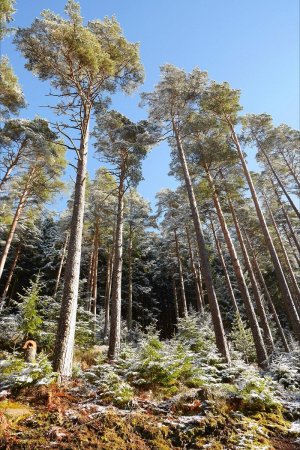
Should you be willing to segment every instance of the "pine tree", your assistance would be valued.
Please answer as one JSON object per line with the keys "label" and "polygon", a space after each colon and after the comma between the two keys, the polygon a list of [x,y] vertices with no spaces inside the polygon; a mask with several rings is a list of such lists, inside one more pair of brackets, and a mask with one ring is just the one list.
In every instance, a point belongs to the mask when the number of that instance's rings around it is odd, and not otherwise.
{"label": "pine tree", "polygon": [[[107,18],[102,21],[96,20],[84,25],[80,12],[80,5],[73,0],[69,0],[65,8],[68,18],[64,19],[48,11],[44,11],[41,18],[36,19],[30,28],[18,30],[15,40],[18,48],[27,60],[26,67],[36,73],[41,80],[50,80],[61,100],[57,107],[57,111],[66,116],[72,122],[57,124],[58,129],[68,141],[71,149],[76,152],[77,162],[73,209],[70,231],[70,240],[66,261],[63,297],[56,345],[54,366],[63,379],[71,376],[76,317],[84,210],[89,130],[89,124],[93,108],[100,102],[104,91],[113,92],[118,86],[127,92],[141,82],[143,77],[138,52],[138,45],[127,43],[116,20]],[[74,127],[78,130],[79,147],[68,133],[68,127]]]}

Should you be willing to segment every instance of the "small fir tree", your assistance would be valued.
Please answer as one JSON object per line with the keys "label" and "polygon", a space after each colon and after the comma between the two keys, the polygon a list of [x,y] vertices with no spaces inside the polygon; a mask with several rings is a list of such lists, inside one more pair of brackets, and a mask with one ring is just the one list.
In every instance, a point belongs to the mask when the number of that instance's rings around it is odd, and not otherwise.
{"label": "small fir tree", "polygon": [[238,313],[235,317],[230,335],[230,338],[235,350],[241,353],[242,357],[246,363],[254,362],[256,359],[255,347],[253,337],[250,329],[249,329],[241,318]]}
{"label": "small fir tree", "polygon": [[38,309],[38,305],[40,294],[42,288],[42,284],[39,275],[34,280],[30,280],[30,285],[25,291],[25,295],[19,295],[22,301],[21,312],[22,320],[21,318],[20,329],[24,334],[25,339],[30,338],[36,339],[39,335],[41,328],[42,324],[42,320],[39,314]]}

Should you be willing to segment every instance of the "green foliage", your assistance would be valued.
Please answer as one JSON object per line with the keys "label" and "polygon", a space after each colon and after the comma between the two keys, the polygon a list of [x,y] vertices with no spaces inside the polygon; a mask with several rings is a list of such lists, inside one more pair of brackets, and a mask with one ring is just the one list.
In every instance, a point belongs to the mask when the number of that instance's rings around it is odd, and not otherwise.
{"label": "green foliage", "polygon": [[11,354],[7,353],[3,355],[5,358],[0,360],[0,388],[9,388],[21,387],[33,384],[38,385],[45,384],[49,384],[56,379],[56,375],[52,370],[52,366],[47,357],[43,352],[38,355],[35,363],[27,363],[16,353]]}
{"label": "green foliage", "polygon": [[0,40],[8,33],[7,24],[11,22],[13,19],[12,17],[15,12],[14,6],[15,2],[15,0],[1,0],[0,5]]}
{"label": "green foliage", "polygon": [[49,354],[51,354],[54,348],[56,333],[57,329],[57,325],[59,314],[60,304],[54,301],[52,297],[48,296],[40,296],[39,300],[39,314],[42,319],[42,324],[41,329],[39,333],[38,340],[38,344],[39,348],[43,348]]}
{"label": "green foliage", "polygon": [[93,314],[87,311],[80,307],[77,313],[77,321],[76,325],[75,340],[76,346],[83,349],[87,349],[97,343],[96,338],[96,334],[100,332],[100,325],[98,322],[98,318],[95,318]]}
{"label": "green foliage", "polygon": [[66,20],[48,10],[44,11],[41,18],[36,19],[28,29],[19,29],[16,35],[17,46],[27,60],[26,67],[44,80],[50,79],[55,87],[67,92],[70,87],[77,90],[80,83],[79,94],[85,102],[87,91],[97,93],[104,88],[113,90],[118,82],[125,91],[143,80],[142,68],[139,61],[138,46],[127,42],[116,19],[106,17],[103,21],[97,20],[89,22],[87,26],[83,26],[83,20],[80,14],[80,8],[78,2],[68,1],[66,8],[66,14],[70,17]]}
{"label": "green foliage", "polygon": [[188,316],[184,318],[179,318],[178,324],[177,339],[181,342],[187,346],[196,353],[200,353],[207,354],[208,351],[212,351],[216,349],[214,333],[211,324],[210,315],[205,313],[201,317],[198,313],[190,312]]}
{"label": "green foliage", "polygon": [[295,346],[290,353],[283,353],[275,355],[271,363],[270,368],[270,372],[272,377],[282,386],[287,389],[291,391],[295,391],[299,390],[300,386],[300,350],[298,345]]}
{"label": "green foliage", "polygon": [[35,280],[30,280],[30,285],[25,291],[25,295],[19,295],[22,301],[21,310],[21,318],[20,329],[26,338],[31,338],[35,339],[39,336],[41,329],[42,324],[42,320],[39,314],[38,309],[39,298],[42,287],[42,284],[39,276],[37,276]]}
{"label": "green foliage", "polygon": [[25,107],[25,102],[24,97],[17,78],[12,69],[7,58],[3,56],[0,60],[0,71],[1,75],[0,80],[0,119],[7,118],[9,113],[16,114],[18,113],[19,109]]}
{"label": "green foliage", "polygon": [[96,117],[96,125],[93,134],[96,139],[95,147],[100,154],[104,156],[105,160],[110,164],[114,165],[118,171],[122,171],[123,177],[126,176],[133,186],[137,185],[142,178],[141,168],[141,164],[147,153],[153,143],[149,135],[149,126],[145,120],[135,123],[117,111],[112,110],[107,112],[101,111]]}
{"label": "green foliage", "polygon": [[104,364],[92,367],[88,372],[84,372],[83,375],[84,379],[96,386],[100,395],[101,400],[105,403],[112,403],[120,407],[126,406],[133,398],[134,391],[132,387],[119,375],[117,373],[112,365],[108,364]]}
{"label": "green foliage", "polygon": [[247,372],[244,373],[240,381],[238,394],[242,400],[242,410],[246,413],[250,414],[256,412],[262,411],[271,412],[280,412],[282,408],[280,401],[276,394],[276,383],[269,377],[262,377],[249,368]]}
{"label": "green foliage", "polygon": [[138,351],[133,355],[133,359],[127,362],[127,368],[124,374],[127,380],[130,380],[133,385],[154,388],[170,388],[174,387],[175,391],[179,384],[190,381],[194,373],[191,356],[187,353],[180,343],[174,341],[168,342],[163,342],[159,340],[158,332],[154,330],[151,326],[146,335],[142,338],[138,344]]}
{"label": "green foliage", "polygon": [[229,120],[232,124],[236,123],[238,113],[242,108],[239,103],[240,95],[240,90],[235,90],[230,87],[229,83],[225,82],[220,84],[215,82],[211,82],[210,86],[203,94],[201,100],[201,106],[205,111],[209,111],[222,119]]}
{"label": "green foliage", "polygon": [[245,362],[250,363],[256,361],[256,355],[254,342],[253,337],[251,331],[241,319],[240,315],[236,315],[233,322],[232,329],[230,333],[230,340],[233,345],[234,349],[240,353]]}

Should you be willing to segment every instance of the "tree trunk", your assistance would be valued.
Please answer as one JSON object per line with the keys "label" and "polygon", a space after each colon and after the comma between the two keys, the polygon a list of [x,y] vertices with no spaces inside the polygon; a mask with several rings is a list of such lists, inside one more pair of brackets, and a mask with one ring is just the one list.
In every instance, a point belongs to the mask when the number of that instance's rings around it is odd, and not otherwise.
{"label": "tree trunk", "polygon": [[19,257],[21,249],[21,243],[19,243],[16,250],[13,262],[10,269],[6,282],[1,299],[0,306],[0,310],[3,308],[5,301],[11,282],[13,276]]}
{"label": "tree trunk", "polygon": [[247,316],[254,340],[256,351],[258,364],[262,367],[266,367],[268,364],[268,357],[259,326],[252,302],[240,264],[235,248],[232,241],[219,200],[211,175],[207,167],[205,167],[207,178],[212,189],[213,200],[221,227],[233,266],[241,296],[245,306]]}
{"label": "tree trunk", "polygon": [[127,322],[127,326],[128,330],[132,331],[132,312],[133,290],[133,277],[132,256],[132,247],[133,235],[132,226],[130,223],[129,229],[129,233],[128,254],[128,301]]}
{"label": "tree trunk", "polygon": [[109,339],[109,345],[108,356],[110,360],[114,360],[118,356],[120,348],[121,322],[121,297],[122,277],[123,255],[123,227],[124,205],[124,193],[125,171],[125,159],[123,159],[121,170],[119,187],[118,190],[118,204],[116,230],[115,251],[115,257],[113,274],[111,304],[111,319]]}
{"label": "tree trunk", "polygon": [[174,231],[174,237],[176,253],[177,260],[177,264],[179,279],[180,292],[181,292],[180,298],[180,302],[178,303],[179,309],[179,313],[181,317],[187,317],[188,314],[187,307],[186,299],[184,281],[182,264],[181,260],[179,246],[178,238],[177,233],[175,228]]}
{"label": "tree trunk", "polygon": [[292,241],[291,237],[287,228],[286,223],[282,223],[283,230],[290,247],[295,260],[299,268],[300,266],[300,259],[297,253],[293,242]]}
{"label": "tree trunk", "polygon": [[59,381],[69,378],[72,374],[72,367],[76,320],[81,257],[82,237],[84,211],[87,161],[90,113],[90,109],[85,109],[85,115],[83,121],[77,167],[77,173],[75,187],[73,209],[70,230],[70,235],[65,267],[64,285],[60,315],[56,340],[53,365],[55,371],[59,373]]}
{"label": "tree trunk", "polygon": [[217,347],[220,352],[228,363],[230,363],[230,355],[219,307],[213,283],[212,275],[207,251],[197,205],[195,196],[188,168],[185,155],[179,135],[174,122],[173,123],[173,129],[175,136],[177,145],[178,155],[182,166],[185,183],[190,204],[191,212],[193,219],[199,253],[201,262],[201,266],[207,292],[216,340]]}
{"label": "tree trunk", "polygon": [[176,322],[178,322],[179,316],[178,299],[177,292],[176,283],[174,275],[173,274],[172,281],[173,296],[174,308],[175,312]]}
{"label": "tree trunk", "polygon": [[87,284],[87,294],[86,309],[89,313],[90,312],[92,308],[92,292],[94,279],[94,275],[95,255],[95,243],[96,235],[94,232],[93,238],[90,257],[88,273]]}
{"label": "tree trunk", "polygon": [[190,235],[188,227],[186,227],[186,231],[188,243],[190,261],[191,265],[191,267],[194,279],[196,302],[197,311],[201,313],[203,313],[204,309],[203,302],[199,285],[198,275],[194,259],[193,251],[192,248]]}
{"label": "tree trunk", "polygon": [[1,181],[0,182],[0,190],[2,190],[3,186],[8,180],[12,171],[17,164],[19,160],[23,150],[25,149],[27,143],[27,139],[24,139],[16,155],[11,163],[9,167],[7,167],[6,171]]}
{"label": "tree trunk", "polygon": [[225,281],[231,301],[236,315],[240,316],[238,307],[234,293],[229,275],[227,269],[222,250],[218,237],[217,237],[215,228],[213,222],[212,218],[210,218],[210,221],[217,250],[220,259],[224,274],[225,278]]}
{"label": "tree trunk", "polygon": [[3,271],[11,245],[16,229],[18,222],[26,202],[28,196],[30,184],[36,168],[32,168],[30,172],[27,179],[26,184],[19,201],[10,229],[1,257],[0,262],[0,280],[2,277]]}
{"label": "tree trunk", "polygon": [[105,292],[104,307],[104,315],[105,313],[104,322],[104,328],[103,332],[105,339],[108,335],[109,324],[110,308],[110,303],[111,283],[112,263],[113,257],[112,255],[114,247],[112,245],[112,250],[108,249],[107,267],[106,278]]}
{"label": "tree trunk", "polygon": [[298,187],[299,190],[300,188],[300,181],[291,165],[290,165],[283,152],[280,151],[280,153],[282,156],[291,174],[294,179],[295,182]]}
{"label": "tree trunk", "polygon": [[256,279],[251,262],[249,258],[248,252],[244,242],[240,227],[234,207],[230,198],[228,196],[228,201],[231,212],[235,226],[236,231],[240,246],[243,254],[244,260],[250,279],[253,295],[255,299],[256,306],[260,320],[267,346],[271,354],[275,349],[274,342],[265,311],[264,306],[262,302],[262,297]]}
{"label": "tree trunk", "polygon": [[261,227],[272,261],[276,274],[283,300],[286,306],[293,329],[298,340],[300,340],[300,324],[299,317],[294,304],[286,279],[269,231],[262,211],[258,199],[251,175],[248,169],[247,164],[245,159],[232,123],[228,117],[227,121],[231,131],[232,138],[237,150],[250,191]]}
{"label": "tree trunk", "polygon": [[294,303],[299,302],[300,298],[300,292],[298,284],[292,267],[287,253],[283,242],[279,231],[274,217],[268,201],[265,195],[263,194],[264,199],[271,219],[274,228],[278,239],[279,244],[283,254],[288,270],[288,274],[291,280],[292,286],[295,294]]}
{"label": "tree trunk", "polygon": [[282,201],[274,183],[272,179],[271,178],[271,182],[278,201],[284,216],[287,224],[289,228],[292,238],[299,253],[300,255],[300,244],[298,240],[294,229],[287,212],[285,207]]}
{"label": "tree trunk", "polygon": [[199,288],[202,301],[203,306],[203,310],[205,308],[205,304],[204,293],[202,282],[202,275],[201,270],[200,263],[198,263],[197,272],[197,279]]}
{"label": "tree trunk", "polygon": [[12,172],[14,165],[11,165],[6,171],[0,183],[0,190],[2,190],[3,186],[8,180],[11,172]]}
{"label": "tree trunk", "polygon": [[285,349],[288,353],[290,351],[289,347],[284,331],[282,327],[274,305],[260,268],[253,248],[251,244],[250,240],[245,230],[243,228],[243,232],[246,238],[247,243],[252,255],[252,263],[258,277],[260,283],[264,290],[266,300],[268,304],[270,312],[275,320],[279,334]]}
{"label": "tree trunk", "polygon": [[94,315],[96,317],[97,304],[98,282],[98,272],[99,250],[99,226],[98,221],[95,226],[95,237],[94,258],[94,262],[92,280],[91,301],[91,311]]}
{"label": "tree trunk", "polygon": [[69,239],[69,233],[67,233],[66,236],[62,252],[59,268],[56,280],[56,282],[53,297],[56,298],[59,285],[62,271],[65,259],[66,253],[67,248]]}
{"label": "tree trunk", "polygon": [[289,202],[291,206],[294,210],[300,220],[300,212],[297,208],[278,175],[268,155],[265,151],[257,138],[253,132],[252,134],[254,135],[256,143],[258,147],[263,154],[266,160],[271,171],[285,195]]}

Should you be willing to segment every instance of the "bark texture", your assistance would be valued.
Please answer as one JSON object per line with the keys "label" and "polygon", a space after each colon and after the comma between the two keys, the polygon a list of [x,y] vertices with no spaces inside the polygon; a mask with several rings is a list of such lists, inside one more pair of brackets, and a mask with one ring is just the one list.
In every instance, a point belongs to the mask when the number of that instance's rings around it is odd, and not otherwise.
{"label": "bark texture", "polygon": [[180,301],[178,302],[179,312],[180,317],[187,317],[188,314],[187,307],[186,299],[184,282],[183,271],[181,259],[180,254],[178,237],[176,229],[174,229],[174,239],[176,252],[177,264],[179,280],[180,292]]}
{"label": "bark texture", "polygon": [[5,285],[2,295],[0,305],[0,310],[3,308],[5,301],[11,282],[20,254],[21,250],[21,243],[19,243],[16,250],[13,262],[9,271],[7,279]]}
{"label": "bark texture", "polygon": [[239,315],[239,311],[235,296],[230,279],[227,268],[224,258],[223,253],[220,242],[217,236],[214,224],[212,218],[210,220],[214,238],[216,245],[217,251],[220,259],[224,274],[226,286],[231,300],[232,305],[236,314]]}
{"label": "bark texture", "polygon": [[72,375],[72,369],[73,353],[75,334],[80,268],[83,222],[84,212],[86,179],[89,125],[90,111],[86,111],[83,123],[83,128],[81,136],[80,148],[78,154],[77,173],[75,185],[74,199],[70,231],[70,237],[69,241],[65,267],[64,285],[60,315],[56,340],[54,356],[54,370],[58,372],[61,381],[68,378]]}
{"label": "bark texture", "polygon": [[0,279],[2,278],[3,272],[7,258],[14,236],[18,223],[20,217],[26,203],[29,192],[31,182],[35,171],[34,167],[30,172],[27,179],[26,183],[20,198],[18,204],[7,238],[4,247],[1,257],[0,262]]}
{"label": "bark texture", "polygon": [[53,295],[54,298],[56,298],[59,285],[61,277],[62,270],[64,265],[67,248],[69,239],[69,233],[67,233],[62,251],[62,253],[59,268],[57,275],[55,287]]}
{"label": "bark texture", "polygon": [[208,255],[205,244],[205,240],[200,219],[196,200],[184,151],[175,123],[173,123],[173,128],[176,140],[178,153],[182,168],[193,220],[196,236],[199,254],[201,262],[201,267],[207,292],[216,340],[217,347],[220,352],[228,363],[230,363],[230,356],[221,316],[219,306],[214,287]]}
{"label": "bark texture", "polygon": [[114,360],[118,356],[120,348],[121,324],[121,293],[122,277],[123,255],[123,243],[124,199],[125,166],[125,161],[123,160],[120,177],[120,181],[118,191],[118,204],[116,228],[115,247],[114,265],[112,285],[111,306],[111,315],[109,339],[109,343],[108,356],[110,360]]}
{"label": "bark texture", "polygon": [[275,271],[282,297],[287,309],[290,320],[296,337],[300,341],[300,320],[293,301],[284,273],[271,237],[266,223],[264,215],[260,206],[254,184],[245,159],[233,126],[230,120],[227,121],[231,130],[232,138],[237,150],[243,169],[251,194],[256,211],[261,227],[271,258]]}
{"label": "bark texture", "polygon": [[262,295],[259,288],[248,253],[243,237],[235,210],[235,209],[230,199],[228,199],[229,204],[232,215],[234,222],[240,246],[242,251],[245,264],[246,268],[247,268],[251,284],[252,290],[261,324],[263,330],[264,336],[269,352],[272,353],[275,349],[274,343],[272,335],[262,300]]}

